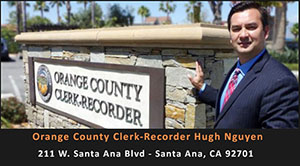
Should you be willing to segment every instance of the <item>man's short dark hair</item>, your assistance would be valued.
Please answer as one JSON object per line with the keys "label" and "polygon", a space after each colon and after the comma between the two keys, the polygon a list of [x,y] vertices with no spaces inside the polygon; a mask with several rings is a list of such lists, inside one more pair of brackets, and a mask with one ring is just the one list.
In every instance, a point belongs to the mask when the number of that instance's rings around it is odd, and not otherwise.
{"label": "man's short dark hair", "polygon": [[255,2],[241,2],[232,7],[232,8],[228,16],[227,22],[228,26],[228,30],[230,31],[231,25],[231,18],[234,13],[241,12],[248,9],[252,9],[252,8],[256,9],[260,12],[261,16],[261,21],[263,25],[263,29],[265,29],[265,26],[269,25],[268,22],[268,13],[266,9],[262,7],[261,6],[261,5]]}

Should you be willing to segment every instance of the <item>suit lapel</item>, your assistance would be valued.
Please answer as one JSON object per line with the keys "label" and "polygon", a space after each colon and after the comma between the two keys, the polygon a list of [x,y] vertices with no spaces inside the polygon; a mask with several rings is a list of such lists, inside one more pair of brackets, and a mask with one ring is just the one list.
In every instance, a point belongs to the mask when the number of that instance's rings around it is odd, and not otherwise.
{"label": "suit lapel", "polygon": [[220,91],[219,91],[216,110],[217,112],[217,118],[215,123],[215,127],[219,122],[230,109],[232,105],[236,100],[239,95],[243,92],[252,81],[256,79],[257,75],[262,69],[265,63],[266,63],[270,56],[267,52],[259,59],[258,60],[248,72],[238,85],[236,89],[234,91],[225,105],[221,113],[219,113],[220,107],[219,109],[221,95],[225,86],[231,71],[232,73],[236,66],[236,63],[233,67],[228,74],[226,78]]}
{"label": "suit lapel", "polygon": [[216,124],[217,124],[229,110],[231,106],[236,100],[237,98],[243,90],[245,90],[247,87],[256,77],[254,72],[249,71],[247,74],[239,84],[230,97],[224,106],[223,110],[222,111],[219,115],[217,119]]}

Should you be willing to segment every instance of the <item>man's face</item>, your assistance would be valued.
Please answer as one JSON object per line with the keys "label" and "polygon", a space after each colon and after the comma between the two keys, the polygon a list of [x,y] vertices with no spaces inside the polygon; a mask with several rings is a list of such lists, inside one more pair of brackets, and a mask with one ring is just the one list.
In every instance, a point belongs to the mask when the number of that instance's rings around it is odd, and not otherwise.
{"label": "man's face", "polygon": [[240,59],[244,57],[245,58],[249,60],[249,57],[253,57],[257,55],[264,48],[265,40],[268,36],[269,30],[268,26],[264,32],[263,25],[260,19],[261,15],[257,9],[249,9],[241,12],[234,13],[231,18],[231,22],[230,35],[231,39],[230,42],[232,43],[233,47],[239,56]]}

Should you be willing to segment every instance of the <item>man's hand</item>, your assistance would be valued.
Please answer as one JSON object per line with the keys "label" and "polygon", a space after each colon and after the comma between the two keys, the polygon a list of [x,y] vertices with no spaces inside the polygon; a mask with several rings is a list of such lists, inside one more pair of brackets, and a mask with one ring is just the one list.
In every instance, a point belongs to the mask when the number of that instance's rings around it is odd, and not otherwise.
{"label": "man's hand", "polygon": [[196,73],[195,77],[192,77],[192,76],[188,74],[188,77],[190,81],[195,88],[199,90],[201,89],[204,83],[204,74],[202,70],[202,68],[196,60],[195,64],[196,62]]}

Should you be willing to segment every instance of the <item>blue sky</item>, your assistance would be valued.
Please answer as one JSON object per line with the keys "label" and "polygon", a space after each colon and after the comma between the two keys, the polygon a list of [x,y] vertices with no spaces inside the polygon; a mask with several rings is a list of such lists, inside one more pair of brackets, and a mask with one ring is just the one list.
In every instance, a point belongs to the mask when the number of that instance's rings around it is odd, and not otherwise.
{"label": "blue sky", "polygon": [[[108,6],[116,3],[119,4],[122,8],[126,8],[126,6],[131,6],[134,10],[133,14],[135,15],[134,23],[141,23],[141,17],[137,13],[139,6],[143,5],[149,8],[152,16],[165,16],[166,14],[158,10],[160,1],[97,1],[103,11],[104,15],[106,15]],[[173,3],[177,6],[174,13],[170,15],[172,19],[173,24],[188,24],[185,11],[186,9],[185,5],[189,1],[174,1]],[[287,19],[290,23],[294,23],[298,22],[299,9],[298,4],[298,0],[292,3],[288,3]],[[16,9],[13,7],[8,7],[7,1],[1,1],[1,24],[7,24],[7,20],[9,17],[9,13]],[[202,1],[202,10],[205,14],[206,21],[212,22],[213,18],[213,15],[211,10],[207,1]],[[43,15],[52,21],[52,23],[57,23],[56,7],[52,7],[54,8],[50,8],[50,12],[45,12]],[[231,7],[230,6],[230,1],[224,1],[222,7],[222,20],[226,20]],[[40,11],[33,11],[33,7],[35,3],[34,1],[27,1],[30,3],[30,7],[26,7],[30,17],[40,15]],[[75,1],[71,1],[71,10],[74,14],[76,12],[81,8],[83,9],[83,4],[79,4]],[[66,7],[64,6],[60,8],[60,16],[64,15],[66,12]],[[272,10],[271,15],[274,15],[274,10]]]}

